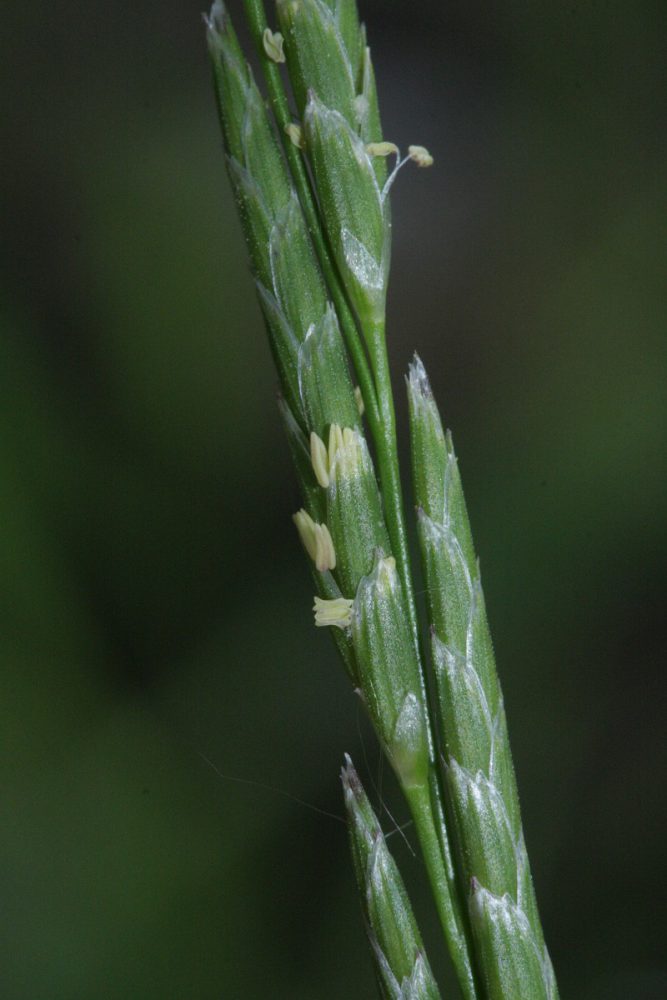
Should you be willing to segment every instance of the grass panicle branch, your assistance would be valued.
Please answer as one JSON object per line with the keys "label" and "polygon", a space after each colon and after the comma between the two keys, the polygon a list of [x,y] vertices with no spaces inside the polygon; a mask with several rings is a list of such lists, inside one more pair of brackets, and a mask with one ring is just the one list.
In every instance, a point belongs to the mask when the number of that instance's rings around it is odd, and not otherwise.
{"label": "grass panicle branch", "polygon": [[[244,0],[245,14],[259,54],[269,98],[268,106],[244,57],[224,3],[216,0],[206,24],[228,173],[235,196],[281,390],[280,409],[303,500],[293,519],[310,565],[315,588],[315,625],[330,630],[410,808],[445,938],[464,1000],[557,999],[556,987],[541,932],[524,843],[503,710],[465,504],[450,439],[445,437],[421,362],[414,362],[408,378],[415,496],[432,635],[432,660],[437,698],[430,702],[415,604],[397,451],[394,404],[385,338],[387,286],[391,251],[390,188],[402,163],[396,144],[383,140],[372,62],[354,0],[277,0],[273,26],[268,24],[262,0]],[[342,773],[353,854],[381,994],[385,997],[435,998],[439,996],[401,878],[349,759]],[[422,146],[410,146],[407,158],[428,167],[434,160]],[[293,116],[281,67],[284,62],[296,111]],[[387,171],[388,156],[396,156],[395,169]]]}

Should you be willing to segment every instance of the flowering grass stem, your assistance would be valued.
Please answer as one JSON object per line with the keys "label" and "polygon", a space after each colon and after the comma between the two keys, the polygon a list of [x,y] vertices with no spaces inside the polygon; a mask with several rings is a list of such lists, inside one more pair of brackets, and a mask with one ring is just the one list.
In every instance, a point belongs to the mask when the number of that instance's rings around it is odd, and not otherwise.
{"label": "flowering grass stem", "polygon": [[[447,946],[464,1000],[558,1000],[557,988],[542,935],[522,830],[502,699],[496,673],[473,544],[451,439],[445,436],[424,368],[416,358],[408,378],[414,490],[429,615],[433,685],[429,683],[415,600],[398,455],[394,401],[385,334],[391,235],[389,193],[399,170],[408,160],[427,168],[434,160],[426,148],[412,144],[403,160],[396,144],[383,138],[370,52],[354,0],[276,0],[278,31],[268,24],[262,0],[244,0],[245,13],[262,66],[272,117],[243,55],[224,4],[216,0],[206,24],[229,177],[237,200],[259,298],[282,390],[280,409],[304,504],[293,519],[315,582],[314,625],[330,630],[409,806]],[[401,1000],[439,997],[403,883],[349,758],[342,773],[354,862],[381,996]],[[294,117],[280,68],[284,63],[296,109]],[[386,157],[396,156],[394,170],[387,177]]]}

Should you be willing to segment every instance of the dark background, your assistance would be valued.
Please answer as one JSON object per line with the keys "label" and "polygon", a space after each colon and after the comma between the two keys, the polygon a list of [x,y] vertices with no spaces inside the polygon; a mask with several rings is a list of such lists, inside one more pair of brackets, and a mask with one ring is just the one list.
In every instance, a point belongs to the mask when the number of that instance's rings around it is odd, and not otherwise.
{"label": "dark background", "polygon": [[[274,405],[275,383],[224,172],[198,3],[35,3],[3,5],[0,512],[1,795],[0,850],[0,991],[5,1000],[308,998],[370,997],[372,978],[342,824],[307,807],[342,815],[337,773],[345,750],[353,754],[369,787],[378,780],[377,750],[327,638],[311,627],[309,580],[289,517],[299,503]],[[395,188],[390,334],[400,415],[404,416],[402,374],[415,347],[421,353],[456,441],[483,571],[522,795],[525,825],[546,931],[565,998],[644,1000],[666,996],[664,863],[665,375],[664,297],[665,114],[661,15],[653,2],[373,2],[361,5],[374,49],[387,139],[427,144],[437,159],[431,172],[406,167]],[[440,941],[417,863],[397,835],[391,841],[414,894],[434,966],[443,967]],[[386,777],[380,795],[401,823],[407,818]]]}

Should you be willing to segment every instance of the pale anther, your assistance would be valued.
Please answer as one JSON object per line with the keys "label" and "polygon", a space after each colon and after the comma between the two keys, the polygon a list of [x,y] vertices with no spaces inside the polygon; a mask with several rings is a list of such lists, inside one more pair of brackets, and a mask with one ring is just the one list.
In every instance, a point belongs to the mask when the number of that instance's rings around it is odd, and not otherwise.
{"label": "pale anther", "polygon": [[305,149],[305,143],[302,130],[300,126],[294,123],[288,123],[285,127],[284,131],[286,133],[293,145],[299,149]]}
{"label": "pale anther", "polygon": [[328,467],[330,471],[338,451],[344,447],[344,430],[337,424],[332,424],[329,431],[328,454]]}
{"label": "pale anther", "polygon": [[434,162],[434,158],[425,147],[417,145],[410,145],[408,148],[408,157],[418,165],[416,166],[423,168],[432,166]]}
{"label": "pale anther", "polygon": [[354,395],[359,415],[362,417],[365,411],[365,406],[361,389],[359,386],[356,386],[354,390]]}
{"label": "pale anther", "polygon": [[371,156],[376,156],[385,157],[391,155],[399,155],[399,150],[397,145],[391,142],[381,141],[383,142],[373,142],[366,145],[366,152]]}
{"label": "pale anther", "polygon": [[319,436],[313,431],[310,436],[310,451],[312,467],[317,481],[320,486],[325,489],[329,486],[329,461],[325,444]]}
{"label": "pale anther", "polygon": [[303,545],[319,572],[324,572],[335,569],[336,563],[336,556],[332,538],[326,525],[315,522],[305,510],[301,509],[293,518]]}
{"label": "pale anther", "polygon": [[316,596],[314,600],[315,626],[320,627],[334,626],[343,629],[348,628],[351,624],[352,609],[353,601],[342,597],[333,599],[322,599]]}
{"label": "pale anther", "polygon": [[283,47],[284,41],[282,34],[278,32],[273,32],[267,27],[264,31],[262,39],[264,51],[269,59],[276,63],[283,63],[286,61]]}
{"label": "pale anther", "polygon": [[363,463],[363,439],[357,430],[348,427],[342,428],[338,425],[331,425],[329,438],[328,459],[328,473],[330,481],[340,478],[350,478],[360,474]]}

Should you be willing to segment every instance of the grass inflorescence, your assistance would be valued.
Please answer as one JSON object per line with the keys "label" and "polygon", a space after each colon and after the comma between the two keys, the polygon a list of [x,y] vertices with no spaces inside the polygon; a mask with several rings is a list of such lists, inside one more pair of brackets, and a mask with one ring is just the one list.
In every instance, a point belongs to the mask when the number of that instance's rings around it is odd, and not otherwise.
{"label": "grass inflorescence", "polygon": [[[427,168],[434,160],[426,148],[412,144],[403,160],[396,144],[383,136],[371,56],[354,0],[278,0],[269,23],[261,0],[245,0],[245,13],[263,71],[266,97],[246,61],[225,6],[217,0],[206,22],[228,173],[240,214],[259,300],[281,386],[281,412],[302,495],[302,507],[293,517],[315,580],[314,625],[330,630],[409,805],[447,946],[465,1000],[557,1000],[557,988],[541,930],[522,829],[504,711],[470,527],[451,438],[445,434],[423,365],[416,357],[407,376],[414,484],[422,568],[428,592],[428,630],[420,629],[416,611],[397,452],[394,406],[385,340],[387,286],[391,251],[390,190],[399,168],[408,160]],[[381,996],[391,998],[435,998],[439,995],[403,882],[349,757],[342,773],[354,864]]]}

